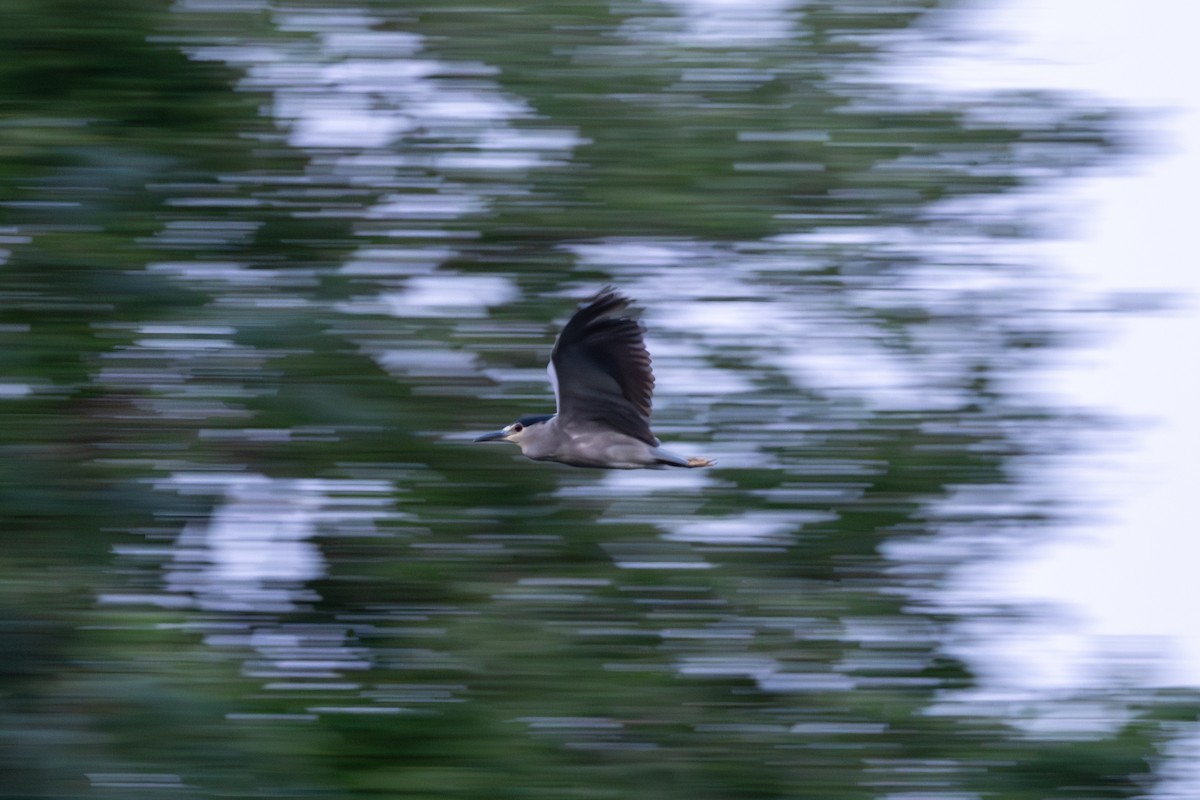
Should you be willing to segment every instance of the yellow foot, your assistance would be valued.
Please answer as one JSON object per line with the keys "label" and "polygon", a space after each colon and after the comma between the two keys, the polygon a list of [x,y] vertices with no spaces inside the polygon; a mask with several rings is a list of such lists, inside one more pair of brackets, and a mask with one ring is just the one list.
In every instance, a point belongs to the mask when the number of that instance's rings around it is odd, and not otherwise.
{"label": "yellow foot", "polygon": [[687,464],[688,468],[706,467],[714,465],[716,463],[714,460],[702,457],[689,457],[687,460]]}

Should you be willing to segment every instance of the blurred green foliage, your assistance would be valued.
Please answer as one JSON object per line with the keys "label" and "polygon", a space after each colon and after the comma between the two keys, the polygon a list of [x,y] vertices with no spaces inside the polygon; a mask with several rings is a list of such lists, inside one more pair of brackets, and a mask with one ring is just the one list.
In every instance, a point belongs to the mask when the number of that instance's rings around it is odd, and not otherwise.
{"label": "blurred green foliage", "polygon": [[[705,488],[667,491],[660,507],[595,492],[594,476],[509,464],[504,452],[467,450],[445,437],[506,411],[480,372],[490,365],[541,370],[550,328],[581,275],[566,244],[642,236],[750,247],[773,235],[828,227],[862,230],[943,226],[935,200],[996,194],[1094,162],[1112,147],[1110,118],[1056,96],[996,97],[987,122],[952,101],[905,107],[874,75],[890,36],[911,35],[932,3],[809,3],[792,11],[792,33],[758,43],[689,44],[667,3],[372,2],[368,31],[416,34],[451,84],[503,93],[526,104],[512,126],[530,133],[569,130],[580,139],[569,158],[522,171],[442,166],[428,155],[460,154],[471,147],[416,120],[406,135],[374,148],[296,145],[261,68],[280,63],[305,71],[360,11],[302,4],[8,1],[0,31],[0,201],[5,211],[0,291],[0,522],[6,534],[0,569],[0,796],[607,798],[1143,797],[1161,749],[1195,712],[1196,698],[1118,686],[1062,701],[1105,707],[1108,725],[1085,735],[1026,735],[1002,702],[983,712],[954,698],[977,679],[942,647],[956,614],[918,600],[958,562],[951,558],[910,579],[884,551],[889,540],[934,536],[927,503],[963,485],[1005,487],[1011,460],[1029,446],[1014,431],[1055,421],[995,388],[990,376],[1053,338],[1036,320],[1016,319],[1007,308],[852,310],[905,348],[940,314],[996,334],[974,360],[960,406],[888,413],[798,390],[778,373],[744,366],[756,402],[714,398],[709,419],[743,435],[761,425],[778,466],[718,470]],[[234,524],[295,516],[253,493],[259,479],[312,512],[322,574],[280,584],[288,603],[246,607],[175,579],[195,568],[185,542],[240,502],[265,504]],[[405,291],[411,275],[338,269],[364,247],[432,247],[454,241],[443,268],[513,277],[534,298],[496,311],[494,323],[398,313],[359,301]],[[809,246],[812,267],[757,277],[826,294],[893,281],[920,258],[852,243]],[[795,521],[768,545],[693,548],[663,536],[657,512],[701,523],[752,512]],[[440,219],[381,219],[371,208],[403,187],[436,198],[451,185],[487,198],[486,210]],[[481,354],[469,369],[386,370],[380,354],[461,352]],[[702,555],[712,569],[621,569],[621,552],[654,562]],[[953,219],[979,235],[1025,235],[1025,225]],[[1049,509],[1024,508],[1003,521],[1036,527]],[[1032,104],[1044,113],[1003,123],[1003,109]],[[455,76],[445,63],[487,65]],[[993,516],[959,521],[989,531]]]}

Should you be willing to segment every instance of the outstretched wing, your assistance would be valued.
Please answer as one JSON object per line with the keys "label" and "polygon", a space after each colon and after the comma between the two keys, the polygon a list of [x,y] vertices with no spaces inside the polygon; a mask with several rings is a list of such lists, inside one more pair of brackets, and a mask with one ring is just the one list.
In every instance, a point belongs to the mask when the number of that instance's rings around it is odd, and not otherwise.
{"label": "outstretched wing", "polygon": [[645,347],[641,323],[629,318],[608,316],[625,308],[632,301],[607,287],[580,308],[560,332],[554,347],[548,369],[555,392],[558,414],[564,423],[597,422],[654,446],[658,444],[650,429],[649,419],[654,381],[649,354]]}

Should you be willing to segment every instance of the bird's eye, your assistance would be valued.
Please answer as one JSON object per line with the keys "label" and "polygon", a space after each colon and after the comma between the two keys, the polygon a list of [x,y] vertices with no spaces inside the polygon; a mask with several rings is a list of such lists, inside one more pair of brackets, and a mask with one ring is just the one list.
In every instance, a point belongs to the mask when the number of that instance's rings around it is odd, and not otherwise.
{"label": "bird's eye", "polygon": [[524,426],[520,423],[514,423],[511,427],[511,431],[514,433],[518,433],[522,431]]}

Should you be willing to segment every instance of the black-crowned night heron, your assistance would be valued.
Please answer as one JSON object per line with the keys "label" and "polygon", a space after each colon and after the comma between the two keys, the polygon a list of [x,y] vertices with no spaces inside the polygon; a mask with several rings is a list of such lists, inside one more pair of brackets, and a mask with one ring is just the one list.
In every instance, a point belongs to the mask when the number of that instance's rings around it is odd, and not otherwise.
{"label": "black-crowned night heron", "polygon": [[630,300],[608,287],[578,309],[559,334],[547,368],[555,392],[557,414],[524,416],[502,429],[476,437],[475,442],[504,441],[519,445],[524,456],[534,460],[553,461],[580,467],[624,469],[710,466],[713,462],[707,458],[681,456],[663,449],[649,427],[649,419],[654,381],[650,358],[644,343],[642,324],[630,318],[609,316],[629,305]]}

